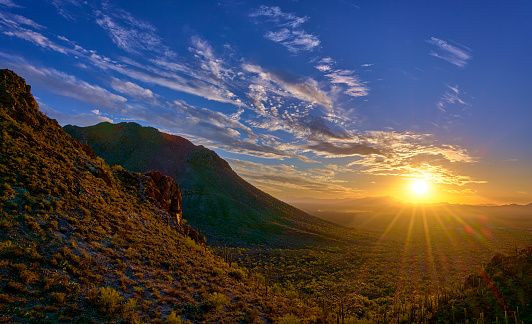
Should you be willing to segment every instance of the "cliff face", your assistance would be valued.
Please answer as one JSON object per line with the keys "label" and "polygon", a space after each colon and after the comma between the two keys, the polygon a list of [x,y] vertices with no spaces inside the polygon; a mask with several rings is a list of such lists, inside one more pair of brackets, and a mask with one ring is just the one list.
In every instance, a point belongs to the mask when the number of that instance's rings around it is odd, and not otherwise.
{"label": "cliff face", "polygon": [[163,175],[160,171],[152,171],[145,174],[146,177],[142,187],[146,196],[161,207],[160,208],[168,212],[179,225],[182,217],[182,199],[178,184],[175,180],[168,176]]}

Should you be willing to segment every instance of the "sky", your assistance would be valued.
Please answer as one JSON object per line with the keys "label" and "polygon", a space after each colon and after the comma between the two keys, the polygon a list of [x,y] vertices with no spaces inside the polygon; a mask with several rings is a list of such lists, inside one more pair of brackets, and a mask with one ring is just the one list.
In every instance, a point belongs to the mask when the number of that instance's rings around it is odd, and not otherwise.
{"label": "sky", "polygon": [[[292,1],[164,1],[0,0],[0,68],[9,68],[26,79],[42,111],[62,124],[86,126],[105,121],[115,123],[132,121],[186,138],[215,151],[243,178],[275,197],[347,198],[390,196],[409,202],[441,202],[475,204],[532,203],[532,93],[530,89],[532,70],[532,1],[365,1],[343,0],[319,1],[306,0]],[[425,182],[427,191],[412,190],[411,184]]]}

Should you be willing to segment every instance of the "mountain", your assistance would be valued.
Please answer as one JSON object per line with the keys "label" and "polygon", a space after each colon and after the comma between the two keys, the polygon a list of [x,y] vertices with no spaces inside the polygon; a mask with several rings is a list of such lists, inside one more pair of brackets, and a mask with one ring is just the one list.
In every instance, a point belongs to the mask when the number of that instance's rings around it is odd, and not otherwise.
{"label": "mountain", "polygon": [[99,156],[111,165],[122,165],[124,168],[139,172],[157,170],[172,177],[180,184],[183,200],[183,214],[190,224],[200,229],[211,243],[218,245],[226,244],[236,246],[259,245],[277,247],[301,247],[324,242],[332,243],[352,235],[342,227],[312,216],[277,199],[258,189],[237,175],[226,162],[213,151],[201,146],[197,146],[182,137],[166,134],[150,127],[143,127],[135,123],[125,123],[113,124],[105,122],[89,127],[65,126],[64,130],[76,139],[91,146]]}
{"label": "mountain", "polygon": [[230,265],[213,253],[194,229],[181,223],[182,202],[178,185],[173,179],[158,172],[142,174],[111,166],[94,154],[93,150],[65,133],[58,123],[41,114],[26,82],[10,70],[0,70],[0,266],[0,323],[163,323],[211,323],[216,322],[239,323],[259,323],[280,321],[295,314],[303,318],[317,313],[309,307],[282,294],[268,294],[263,275]]}

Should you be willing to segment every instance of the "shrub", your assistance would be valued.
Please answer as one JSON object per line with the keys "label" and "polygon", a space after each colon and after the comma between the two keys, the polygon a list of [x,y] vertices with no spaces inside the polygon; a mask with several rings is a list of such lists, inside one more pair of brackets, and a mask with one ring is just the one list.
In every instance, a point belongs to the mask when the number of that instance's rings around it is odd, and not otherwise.
{"label": "shrub", "polygon": [[121,305],[119,304],[122,302],[123,298],[118,291],[110,287],[101,287],[99,290],[99,296],[98,294],[97,304],[100,308],[101,311],[109,315],[112,315],[117,313]]}
{"label": "shrub", "polygon": [[296,324],[300,323],[300,321],[298,317],[292,314],[287,314],[280,318],[279,319],[278,323],[283,324]]}
{"label": "shrub", "polygon": [[48,225],[50,229],[55,230],[53,231],[57,231],[59,230],[59,226],[57,221],[55,220],[51,220],[53,221],[50,221]]}
{"label": "shrub", "polygon": [[221,306],[226,306],[229,302],[227,298],[224,294],[216,292],[213,292],[208,300],[208,304],[213,307],[216,308],[223,307]]}
{"label": "shrub", "polygon": [[189,237],[185,237],[182,241],[183,245],[190,249],[194,249],[200,251],[201,251],[201,247],[196,244],[196,242]]}
{"label": "shrub", "polygon": [[133,288],[135,293],[139,294],[140,295],[144,295],[144,289],[142,287],[138,286],[134,286]]}
{"label": "shrub", "polygon": [[10,241],[6,241],[4,242],[0,242],[0,256],[4,255],[5,254],[9,254],[9,253],[11,250],[12,246],[12,242]]}
{"label": "shrub", "polygon": [[39,279],[38,275],[31,271],[27,270],[24,270],[20,272],[19,276],[21,279],[26,285],[31,284],[38,281]]}
{"label": "shrub", "polygon": [[66,297],[65,293],[56,292],[52,292],[50,295],[51,299],[57,304],[61,305],[64,304]]}
{"label": "shrub", "polygon": [[245,274],[243,270],[241,269],[233,269],[229,274],[229,275],[238,280],[242,280],[245,276]]}
{"label": "shrub", "polygon": [[128,315],[132,313],[135,309],[137,305],[136,302],[136,300],[132,298],[130,298],[123,306],[123,307],[122,311],[124,315]]}
{"label": "shrub", "polygon": [[179,317],[175,311],[171,311],[169,315],[165,318],[165,323],[172,324],[181,324],[182,322],[182,320],[180,316]]}
{"label": "shrub", "polygon": [[212,270],[212,274],[215,276],[219,277],[223,275],[223,270],[219,268],[213,268]]}

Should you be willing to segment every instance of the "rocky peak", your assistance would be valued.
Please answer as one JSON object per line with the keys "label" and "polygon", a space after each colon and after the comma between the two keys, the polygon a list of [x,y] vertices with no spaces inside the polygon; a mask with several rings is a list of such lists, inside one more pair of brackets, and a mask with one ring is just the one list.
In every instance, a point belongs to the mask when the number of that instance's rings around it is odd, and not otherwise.
{"label": "rocky peak", "polygon": [[10,70],[2,69],[0,72],[0,106],[5,109],[8,115],[15,120],[22,121],[32,127],[38,126],[44,118],[42,114],[38,111],[38,106],[31,92],[31,87],[26,84],[25,80]]}

